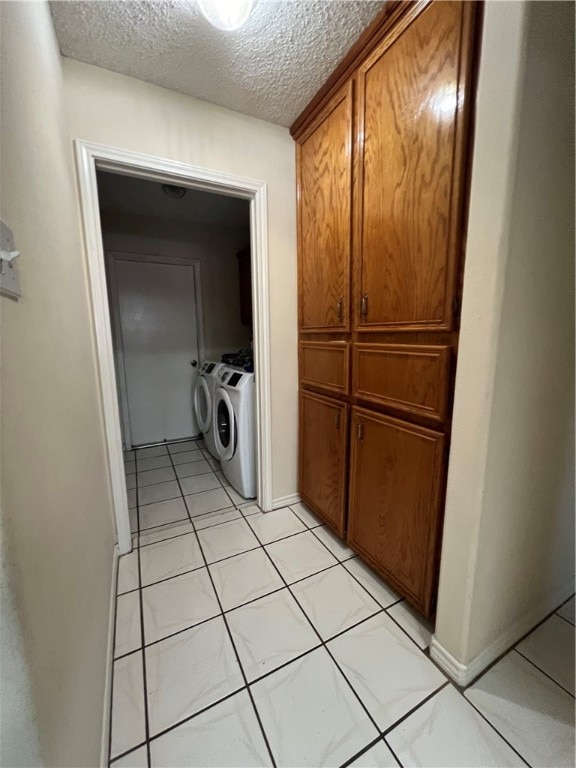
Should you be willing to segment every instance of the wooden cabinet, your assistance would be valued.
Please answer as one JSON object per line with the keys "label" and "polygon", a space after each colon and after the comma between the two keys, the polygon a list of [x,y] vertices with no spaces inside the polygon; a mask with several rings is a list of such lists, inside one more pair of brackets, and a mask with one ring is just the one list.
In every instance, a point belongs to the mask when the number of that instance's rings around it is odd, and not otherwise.
{"label": "wooden cabinet", "polygon": [[404,594],[426,615],[431,613],[440,522],[439,511],[443,486],[443,456],[445,439],[443,434],[384,415],[363,409],[353,408],[351,423],[350,497],[348,527],[348,541],[379,573]]}
{"label": "wooden cabinet", "polygon": [[[297,147],[299,246],[300,491],[302,499],[420,611],[429,616],[434,613],[455,374],[471,149],[471,119],[481,3],[446,0],[388,3],[291,128]],[[344,426],[351,412],[348,443]]]}
{"label": "wooden cabinet", "polygon": [[300,455],[299,459],[300,493],[302,500],[324,520],[340,536],[344,536],[344,525],[346,494],[348,416],[348,405],[310,392],[302,391],[300,397]]}
{"label": "wooden cabinet", "polygon": [[299,290],[299,307],[300,327],[302,331],[332,331],[349,329],[352,160],[352,87],[350,83],[331,101],[302,138],[297,147],[298,158]]}
{"label": "wooden cabinet", "polygon": [[461,85],[461,32],[464,4],[456,2],[434,2],[409,23],[399,36],[386,38],[358,69],[358,169],[356,203],[357,246],[356,261],[358,290],[355,306],[358,327],[367,330],[451,329],[452,325],[452,302],[456,286],[458,218],[461,200],[454,182],[461,168],[461,157],[457,145],[461,142],[459,94],[463,89]]}

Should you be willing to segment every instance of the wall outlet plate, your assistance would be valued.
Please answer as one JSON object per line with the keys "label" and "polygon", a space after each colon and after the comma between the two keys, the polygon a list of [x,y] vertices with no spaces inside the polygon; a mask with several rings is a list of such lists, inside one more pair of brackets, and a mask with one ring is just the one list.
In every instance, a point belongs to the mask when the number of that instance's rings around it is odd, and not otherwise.
{"label": "wall outlet plate", "polygon": [[15,250],[13,234],[9,227],[0,221],[0,294],[15,298],[20,298],[20,278],[17,264],[17,260],[20,254]]}

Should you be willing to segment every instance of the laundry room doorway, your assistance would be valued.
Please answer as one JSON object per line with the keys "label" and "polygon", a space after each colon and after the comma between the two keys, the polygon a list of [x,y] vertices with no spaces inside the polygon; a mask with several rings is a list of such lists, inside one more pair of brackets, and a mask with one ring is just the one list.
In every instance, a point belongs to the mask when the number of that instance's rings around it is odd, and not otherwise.
{"label": "laundry room doorway", "polygon": [[[130,552],[134,530],[130,520],[128,494],[146,496],[150,515],[153,492],[179,492],[191,518],[197,500],[223,496],[234,505],[242,503],[227,486],[226,469],[210,456],[205,441],[196,442],[198,427],[190,410],[197,370],[211,360],[238,366],[254,387],[255,485],[248,498],[254,498],[264,511],[272,509],[270,394],[270,348],[266,194],[266,184],[162,159],[76,141],[76,148],[91,295],[95,324],[101,389],[119,552]],[[226,295],[228,270],[209,269],[204,262],[195,265],[198,242],[183,256],[153,242],[145,250],[119,241],[106,242],[99,202],[99,177],[112,175],[119,179],[153,182],[153,187],[178,189],[179,196],[202,202],[202,195],[240,204],[245,213],[246,242],[234,244],[235,295]],[[228,336],[224,346],[212,340],[209,348],[205,317],[209,312],[216,328],[235,301],[239,336]],[[237,283],[243,273],[248,276],[252,295],[248,312],[245,287]],[[140,482],[139,472],[158,475],[154,489]],[[163,202],[142,219],[141,229],[161,211]],[[184,383],[174,389],[174,372],[185,370]],[[200,484],[214,484],[217,478],[222,483],[219,489],[200,491]],[[201,466],[207,466],[202,482],[194,480]],[[216,292],[207,298],[207,284],[211,279]],[[198,496],[192,500],[189,489],[198,485]],[[180,412],[172,419],[169,406]],[[166,507],[177,505],[167,496]],[[158,517],[154,526],[166,522]],[[125,463],[137,466],[126,470]]]}

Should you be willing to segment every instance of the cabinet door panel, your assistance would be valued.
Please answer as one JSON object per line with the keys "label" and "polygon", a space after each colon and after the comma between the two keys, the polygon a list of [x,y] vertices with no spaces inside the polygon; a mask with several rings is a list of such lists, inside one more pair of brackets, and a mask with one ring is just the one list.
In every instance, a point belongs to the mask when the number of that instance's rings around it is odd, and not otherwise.
{"label": "cabinet door panel", "polygon": [[350,82],[336,99],[329,104],[319,123],[306,135],[298,146],[299,267],[300,297],[300,328],[305,331],[349,330],[349,296],[351,245],[352,143],[352,86]]}
{"label": "cabinet door panel", "polygon": [[300,392],[300,474],[299,491],[303,502],[324,519],[340,536],[344,536],[344,527],[346,488],[348,405],[308,392]]}
{"label": "cabinet door panel", "polygon": [[417,607],[428,616],[431,612],[436,573],[436,556],[440,523],[440,506],[443,483],[443,458],[444,436],[440,433],[362,409],[353,408],[351,442],[351,489],[348,528],[348,542],[365,557],[369,563],[395,586]]}
{"label": "cabinet door panel", "polygon": [[348,394],[349,388],[349,343],[340,341],[324,343],[320,342],[302,341],[300,345],[300,377],[302,385],[322,388],[338,394]]}
{"label": "cabinet door panel", "polygon": [[359,293],[356,298],[359,330],[449,329],[452,325],[452,300],[456,282],[459,191],[462,145],[457,128],[463,112],[463,100],[460,53],[463,4],[456,2],[435,2],[426,8],[393,42],[385,41],[360,69],[358,85],[359,99],[359,171],[357,220],[358,224]]}

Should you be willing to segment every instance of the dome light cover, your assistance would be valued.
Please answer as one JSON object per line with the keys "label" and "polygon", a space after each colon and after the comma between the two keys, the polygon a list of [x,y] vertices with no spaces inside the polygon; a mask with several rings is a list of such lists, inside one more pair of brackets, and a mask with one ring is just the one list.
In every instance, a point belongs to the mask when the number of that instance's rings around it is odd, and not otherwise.
{"label": "dome light cover", "polygon": [[239,28],[247,21],[254,6],[254,0],[197,0],[199,8],[207,20],[216,28],[226,31],[231,31]]}

